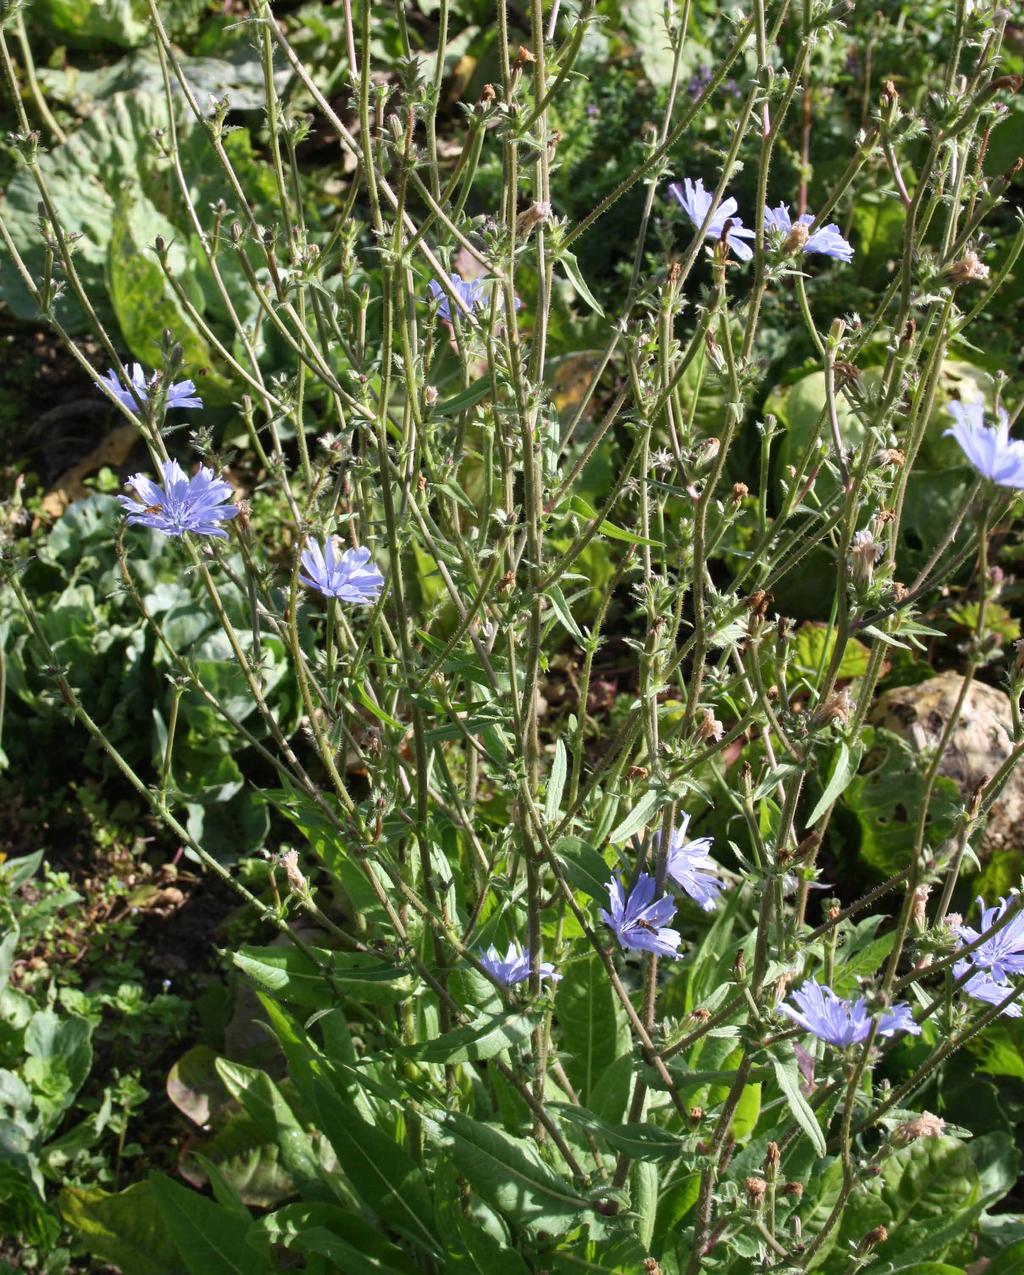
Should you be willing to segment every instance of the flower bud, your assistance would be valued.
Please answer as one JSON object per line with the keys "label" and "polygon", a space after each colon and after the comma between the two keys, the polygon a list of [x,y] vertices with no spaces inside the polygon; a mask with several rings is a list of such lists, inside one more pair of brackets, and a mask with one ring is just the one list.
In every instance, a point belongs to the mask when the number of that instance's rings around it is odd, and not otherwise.
{"label": "flower bud", "polygon": [[871,1253],[878,1245],[886,1242],[889,1238],[888,1229],[883,1225],[874,1228],[865,1235],[857,1246],[857,1254],[861,1256]]}
{"label": "flower bud", "polygon": [[753,1209],[758,1209],[763,1202],[767,1188],[766,1182],[760,1178],[751,1176],[744,1179],[744,1187],[747,1197],[748,1205]]}

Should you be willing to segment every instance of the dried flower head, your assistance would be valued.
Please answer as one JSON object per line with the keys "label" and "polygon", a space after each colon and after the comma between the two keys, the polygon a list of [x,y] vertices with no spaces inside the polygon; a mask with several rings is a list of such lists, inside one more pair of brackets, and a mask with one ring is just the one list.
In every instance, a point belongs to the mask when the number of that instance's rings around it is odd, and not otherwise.
{"label": "dried flower head", "polygon": [[896,1132],[899,1140],[909,1142],[922,1137],[937,1137],[943,1134],[945,1127],[945,1121],[941,1118],[926,1111],[912,1119],[898,1126]]}
{"label": "dried flower head", "polygon": [[988,267],[982,263],[974,251],[969,251],[961,259],[949,266],[945,272],[946,279],[955,286],[975,282],[987,282],[990,272]]}

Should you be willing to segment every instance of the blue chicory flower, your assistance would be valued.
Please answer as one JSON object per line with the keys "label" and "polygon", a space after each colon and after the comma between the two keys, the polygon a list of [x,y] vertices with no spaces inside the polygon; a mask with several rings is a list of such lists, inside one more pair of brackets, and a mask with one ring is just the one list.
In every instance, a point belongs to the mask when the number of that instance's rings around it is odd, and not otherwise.
{"label": "blue chicory flower", "polygon": [[[131,389],[125,386],[112,369],[100,378],[123,405],[134,413],[138,414],[138,403],[148,401],[150,392],[156,388],[156,373],[147,378],[140,363],[134,362],[128,369]],[[195,383],[190,379],[170,384],[166,391],[166,408],[203,408],[202,400],[197,396]]]}
{"label": "blue chicory flower", "polygon": [[680,957],[679,947],[682,940],[678,931],[667,927],[675,914],[676,907],[672,897],[665,895],[655,900],[656,880],[650,874],[640,873],[627,898],[621,881],[614,877],[607,885],[611,911],[600,910],[601,919],[612,929],[621,946],[625,949],[642,950],[669,957]]}
{"label": "blue chicory flower", "polygon": [[326,537],[322,544],[311,539],[299,559],[307,574],[300,573],[299,578],[302,583],[326,596],[338,598],[349,603],[369,605],[377,601],[384,584],[384,577],[371,559],[370,549],[362,547],[345,550],[339,554],[336,550],[334,537]]}
{"label": "blue chicory flower", "polygon": [[[823,1041],[840,1049],[864,1041],[870,1033],[872,1021],[865,999],[861,997],[850,1000],[839,997],[830,987],[808,979],[791,996],[797,1008],[783,1002],[777,1007],[780,1012]],[[878,1037],[889,1037],[898,1031],[918,1035],[921,1029],[912,1019],[909,1006],[904,1002],[898,1002],[879,1016]]]}
{"label": "blue chicory flower", "polygon": [[[530,979],[530,949],[520,952],[514,943],[510,943],[505,957],[501,958],[498,951],[493,944],[480,956],[480,962],[490,975],[505,986],[509,987]],[[540,963],[540,978],[558,981],[562,976],[556,972],[552,963],[544,962]]]}
{"label": "blue chicory flower", "polygon": [[977,402],[967,403],[952,400],[947,404],[956,424],[944,433],[953,436],[970,462],[982,476],[998,486],[1024,489],[1024,441],[1009,438],[1008,417],[1004,410],[1000,409],[998,425],[985,426],[983,405]]}
{"label": "blue chicory flower", "polygon": [[[800,246],[803,254],[814,253],[822,254],[847,263],[853,259],[854,249],[841,233],[837,225],[830,223],[810,233]],[[787,237],[792,231],[794,226],[788,206],[781,204],[776,208],[765,210],[765,230],[773,230]],[[804,213],[797,219],[796,226],[810,227],[814,219],[811,213]]]}
{"label": "blue chicory flower", "polygon": [[[733,197],[721,202],[708,226],[706,233],[709,239],[720,240],[725,230],[725,222],[731,221],[728,233],[728,246],[740,260],[749,261],[753,255],[753,249],[742,240],[754,238],[754,231],[744,227],[741,219],[736,216],[737,202]],[[702,178],[695,182],[686,177],[681,187],[677,181],[669,185],[668,192],[680,205],[694,226],[699,229],[703,224],[712,203],[713,193],[705,190]]]}
{"label": "blue chicory flower", "polygon": [[[975,1000],[993,1005],[999,1004],[1015,990],[1012,984],[996,981],[988,970],[980,969],[969,959],[965,958],[955,963],[953,967],[953,977],[958,980],[968,974],[971,970],[975,971],[959,989]],[[1023,1015],[1020,1005],[1015,1002],[1009,1002],[1001,1012],[1001,1016],[1019,1018]]]}
{"label": "blue chicory flower", "polygon": [[[463,280],[458,274],[452,273],[449,277],[452,288],[471,312],[477,309],[481,309],[489,302],[492,281],[488,279]],[[432,297],[439,300],[437,315],[448,322],[452,322],[452,312],[450,298],[436,278],[428,282],[428,288]]]}
{"label": "blue chicory flower", "polygon": [[[969,960],[980,970],[986,971],[995,983],[1004,983],[1010,975],[1024,974],[1024,912],[1018,912],[1003,928],[967,955]],[[965,944],[973,943],[1005,917],[1010,902],[1001,896],[999,906],[985,907],[983,899],[979,897],[977,901],[981,910],[980,930],[964,925],[957,926],[956,932]]]}
{"label": "blue chicory flower", "polygon": [[687,834],[690,816],[684,813],[681,824],[672,833],[668,855],[667,875],[705,911],[713,911],[716,905],[718,893],[725,885],[715,874],[717,866],[709,854],[713,839],[707,836],[688,841]]}
{"label": "blue chicory flower", "polygon": [[127,524],[150,527],[167,536],[180,537],[186,532],[225,539],[228,535],[219,523],[235,517],[239,511],[236,505],[223,503],[233,495],[230,483],[216,477],[213,469],[204,466],[190,479],[175,459],[162,464],[163,487],[158,486],[148,477],[140,473],[128,479],[126,486],[134,490],[138,499],[122,495],[117,498],[128,513]]}

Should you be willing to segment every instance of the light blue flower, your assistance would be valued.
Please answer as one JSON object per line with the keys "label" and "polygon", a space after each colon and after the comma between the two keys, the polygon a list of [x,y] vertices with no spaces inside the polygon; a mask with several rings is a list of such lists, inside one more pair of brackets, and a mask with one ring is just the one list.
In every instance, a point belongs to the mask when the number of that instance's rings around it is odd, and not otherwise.
{"label": "light blue flower", "polygon": [[947,406],[956,423],[944,433],[953,436],[970,462],[982,476],[998,486],[1020,489],[1024,487],[1024,442],[1009,437],[1008,418],[1005,410],[1000,408],[998,425],[985,426],[983,405],[976,402],[967,403],[951,400]]}
{"label": "light blue flower", "polygon": [[[1009,975],[1018,975],[1024,973],[1024,911],[1018,913],[994,935],[968,954],[968,959],[981,970],[987,971],[993,980],[998,983],[1005,982]],[[958,926],[956,932],[964,944],[972,943],[1003,919],[1011,902],[1001,896],[999,905],[986,908],[983,899],[979,897],[977,901],[981,910],[980,929],[964,925]]]}
{"label": "light blue flower", "polygon": [[228,535],[219,524],[238,515],[238,506],[223,503],[233,495],[230,483],[216,477],[212,469],[204,466],[190,479],[175,459],[162,464],[163,487],[158,486],[148,477],[140,473],[130,477],[126,485],[134,491],[138,499],[127,496],[118,496],[119,501],[128,514],[127,525],[142,525],[156,530],[167,536],[180,537],[186,532],[225,539]]}
{"label": "light blue flower", "polygon": [[[800,246],[802,252],[822,254],[847,263],[853,259],[854,249],[842,235],[837,225],[830,223],[810,233]],[[781,204],[776,209],[767,209],[765,213],[765,230],[773,230],[787,237],[795,227],[788,206]],[[797,220],[796,225],[808,227],[814,222],[812,213],[804,213]]]}
{"label": "light blue flower", "polygon": [[[959,989],[973,999],[996,1006],[1015,990],[1012,984],[995,980],[988,970],[980,969],[969,959],[964,958],[953,965],[953,975],[956,980],[960,980],[971,971],[975,971]],[[1023,1016],[1020,1005],[1015,1002],[1010,1002],[1001,1010],[1001,1015],[1016,1018]]]}
{"label": "light blue flower", "polygon": [[705,911],[714,911],[718,894],[725,885],[715,874],[717,866],[709,854],[712,844],[712,837],[702,837],[691,841],[686,838],[690,818],[689,814],[683,814],[681,823],[672,834],[668,856],[667,872],[669,877]]}
{"label": "light blue flower", "polygon": [[361,547],[337,553],[333,537],[328,537],[321,543],[311,539],[299,559],[307,574],[300,573],[299,578],[302,583],[328,597],[335,597],[349,603],[369,605],[377,601],[384,584],[384,577],[372,561],[369,549]]}
{"label": "light blue flower", "polygon": [[[112,369],[100,378],[124,406],[138,415],[138,402],[147,402],[151,393],[157,389],[156,373],[147,378],[140,363],[134,362],[128,369],[131,388],[126,388]],[[190,379],[170,384],[166,391],[166,408],[203,408],[202,400],[197,396],[195,383]]]}
{"label": "light blue flower", "polygon": [[[709,239],[720,240],[725,230],[725,222],[731,221],[728,232],[728,246],[740,260],[751,260],[754,250],[742,240],[754,238],[754,231],[744,227],[740,218],[736,216],[737,204],[735,199],[730,197],[721,202],[708,226],[706,233]],[[695,227],[699,229],[703,224],[712,203],[713,193],[705,190],[702,178],[695,182],[685,177],[682,186],[676,182],[669,184],[668,192],[679,204]]]}
{"label": "light blue flower", "polygon": [[678,949],[682,940],[680,934],[667,926],[677,911],[671,896],[664,895],[655,901],[656,881],[652,875],[640,873],[629,895],[625,896],[622,884],[616,877],[607,883],[611,911],[600,909],[600,915],[605,924],[611,928],[622,948],[648,951],[662,956],[682,957]]}
{"label": "light blue flower", "polygon": [[[492,281],[488,279],[463,280],[458,274],[453,273],[448,276],[452,288],[470,312],[484,307],[489,302]],[[452,321],[451,301],[447,293],[436,279],[431,279],[427,285],[432,297],[439,300],[437,315],[448,322]]]}
{"label": "light blue flower", "polygon": [[[498,951],[493,944],[480,956],[480,962],[490,975],[505,986],[509,987],[530,979],[530,949],[520,952],[514,943],[510,943],[505,957],[501,958]],[[542,962],[539,968],[540,978],[558,981],[562,976],[556,972],[552,963]]]}
{"label": "light blue flower", "polygon": [[[861,997],[849,1000],[840,997],[829,987],[808,979],[792,995],[796,1008],[786,1002],[778,1005],[778,1011],[823,1041],[840,1049],[864,1041],[870,1033],[872,1021],[865,999]],[[921,1029],[912,1019],[910,1008],[905,1002],[898,1002],[880,1015],[877,1036],[886,1038],[898,1031],[918,1035]]]}

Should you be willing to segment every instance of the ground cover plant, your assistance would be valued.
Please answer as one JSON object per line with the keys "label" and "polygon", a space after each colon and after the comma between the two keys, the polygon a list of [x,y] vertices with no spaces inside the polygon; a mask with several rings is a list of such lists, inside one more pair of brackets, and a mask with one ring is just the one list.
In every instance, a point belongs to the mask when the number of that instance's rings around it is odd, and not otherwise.
{"label": "ground cover plant", "polygon": [[1024,1107],[1020,564],[1022,33],[1008,9],[980,0],[887,4],[432,0],[322,3],[2,0],[0,46],[6,132],[0,224],[4,340],[2,589],[4,861],[0,866],[0,1270],[175,1275],[460,1272],[1008,1274],[1024,1268],[1019,1168]]}

